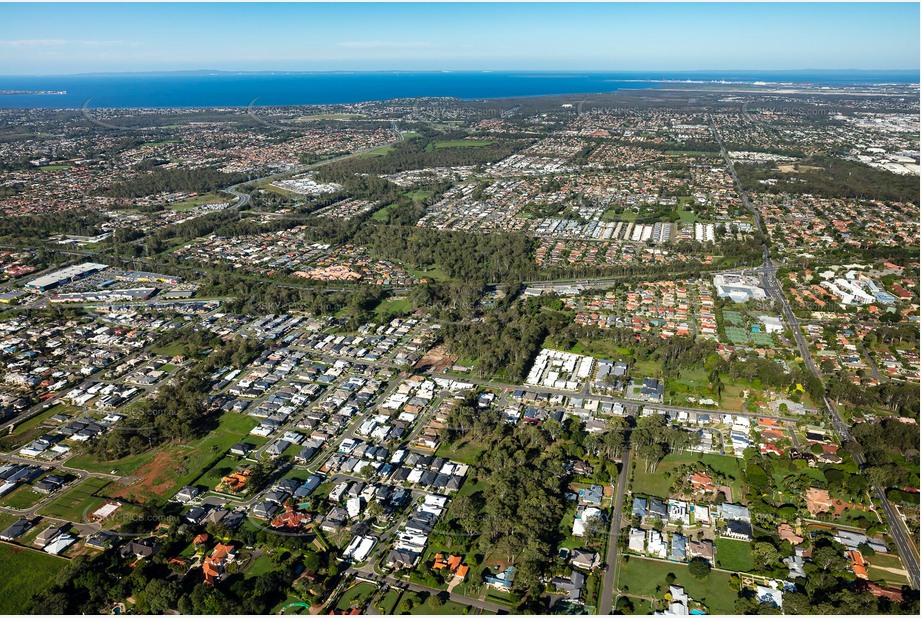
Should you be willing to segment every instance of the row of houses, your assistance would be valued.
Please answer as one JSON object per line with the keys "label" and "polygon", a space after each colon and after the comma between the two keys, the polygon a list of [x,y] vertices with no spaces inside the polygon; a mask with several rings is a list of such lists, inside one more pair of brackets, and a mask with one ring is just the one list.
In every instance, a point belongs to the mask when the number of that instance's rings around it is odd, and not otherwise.
{"label": "row of houses", "polygon": [[713,526],[718,521],[722,521],[726,524],[721,533],[723,537],[746,541],[752,540],[751,514],[748,508],[741,505],[726,503],[713,506],[705,504],[693,504],[683,500],[676,499],[662,500],[658,498],[638,496],[634,498],[631,514],[642,522],[647,523],[658,521],[686,526]]}
{"label": "row of houses", "polygon": [[667,559],[678,562],[686,562],[696,558],[700,558],[714,564],[715,549],[712,540],[692,540],[680,533],[671,533],[649,529],[631,528],[628,535],[628,550],[637,554],[650,556],[661,559]]}
{"label": "row of houses", "polygon": [[414,567],[424,551],[428,541],[428,537],[445,510],[448,500],[446,496],[427,494],[422,502],[415,510],[397,534],[395,544],[386,559],[386,567],[400,570]]}

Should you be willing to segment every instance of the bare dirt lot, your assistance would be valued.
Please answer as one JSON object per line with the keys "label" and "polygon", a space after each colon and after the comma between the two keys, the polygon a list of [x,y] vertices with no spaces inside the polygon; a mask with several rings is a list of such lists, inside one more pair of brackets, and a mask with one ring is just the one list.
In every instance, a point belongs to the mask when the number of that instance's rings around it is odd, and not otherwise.
{"label": "bare dirt lot", "polygon": [[444,346],[437,346],[426,353],[417,363],[414,368],[421,371],[427,371],[431,373],[440,373],[452,366],[457,362],[458,357],[448,353]]}

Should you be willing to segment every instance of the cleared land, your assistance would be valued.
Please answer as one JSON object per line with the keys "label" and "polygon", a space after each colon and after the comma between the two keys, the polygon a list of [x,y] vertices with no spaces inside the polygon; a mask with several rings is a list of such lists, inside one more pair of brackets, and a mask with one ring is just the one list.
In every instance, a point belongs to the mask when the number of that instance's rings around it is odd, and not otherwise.
{"label": "cleared land", "polygon": [[717,551],[716,554],[717,566],[724,569],[748,573],[752,571],[754,564],[752,553],[751,543],[737,540],[722,538],[718,538],[715,543]]}
{"label": "cleared land", "polygon": [[457,140],[446,140],[436,141],[426,147],[426,150],[433,150],[449,148],[460,148],[483,147],[489,146],[495,144],[496,142],[485,140],[463,139]]}
{"label": "cleared land", "polygon": [[76,522],[88,521],[89,514],[103,504],[107,499],[97,494],[109,485],[110,481],[106,479],[94,478],[88,478],[73,488],[66,491],[57,498],[39,510],[40,514]]}
{"label": "cleared land", "polygon": [[151,501],[161,503],[167,499],[176,491],[197,478],[220,461],[229,448],[236,442],[244,438],[257,423],[252,417],[234,413],[225,413],[220,419],[217,427],[200,440],[187,444],[169,446],[159,452],[135,471],[136,481],[132,484],[114,491],[110,497],[122,498],[142,503]]}
{"label": "cleared land", "polygon": [[0,543],[0,562],[5,570],[4,577],[0,579],[0,614],[17,614],[23,612],[34,593],[45,588],[53,582],[57,575],[67,564],[68,560],[37,551]]}

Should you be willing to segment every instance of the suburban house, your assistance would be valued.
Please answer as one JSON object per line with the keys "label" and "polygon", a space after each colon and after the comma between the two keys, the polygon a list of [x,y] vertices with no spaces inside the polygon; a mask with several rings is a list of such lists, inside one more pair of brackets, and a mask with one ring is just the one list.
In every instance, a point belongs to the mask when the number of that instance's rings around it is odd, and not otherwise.
{"label": "suburban house", "polygon": [[0,539],[10,542],[22,535],[32,527],[32,523],[28,520],[24,519],[20,519],[15,522],[0,532]]}
{"label": "suburban house", "polygon": [[628,549],[636,553],[640,554],[644,553],[645,547],[645,542],[646,534],[644,530],[636,528],[631,528],[628,537]]}
{"label": "suburban house", "polygon": [[558,590],[565,591],[568,595],[568,600],[577,602],[580,598],[582,590],[585,584],[585,576],[579,571],[573,570],[568,578],[560,577],[556,577],[551,580],[551,584]]}
{"label": "suburban house", "polygon": [[778,535],[782,541],[788,541],[793,545],[797,545],[803,542],[804,538],[796,533],[790,524],[784,523],[777,527]]}
{"label": "suburban house", "polygon": [[571,562],[575,567],[587,570],[591,570],[600,565],[600,559],[598,553],[586,550],[574,549],[571,555]]}
{"label": "suburban house", "polygon": [[197,487],[193,486],[186,486],[179,490],[176,496],[176,500],[182,503],[187,503],[195,499],[200,495],[200,491]]}
{"label": "suburban house", "polygon": [[511,589],[515,576],[515,566],[509,566],[503,571],[498,573],[494,576],[487,576],[483,578],[486,584],[501,590],[508,591]]}
{"label": "suburban house", "polygon": [[722,534],[723,537],[744,541],[751,541],[753,536],[752,528],[750,522],[739,520],[729,520]]}
{"label": "suburban house", "polygon": [[148,539],[135,539],[130,541],[120,549],[120,555],[124,558],[134,557],[135,559],[149,558],[155,555],[159,550],[159,545],[155,539],[150,538]]}
{"label": "suburban house", "polygon": [[703,558],[712,564],[714,556],[714,546],[712,541],[708,540],[703,540],[699,541],[688,541],[687,546],[687,556],[689,559],[698,558]]}
{"label": "suburban house", "polygon": [[237,551],[232,545],[226,544],[218,543],[214,549],[211,555],[205,558],[202,567],[204,575],[204,583],[213,586],[221,577],[225,570],[225,566],[235,560],[237,555]]}

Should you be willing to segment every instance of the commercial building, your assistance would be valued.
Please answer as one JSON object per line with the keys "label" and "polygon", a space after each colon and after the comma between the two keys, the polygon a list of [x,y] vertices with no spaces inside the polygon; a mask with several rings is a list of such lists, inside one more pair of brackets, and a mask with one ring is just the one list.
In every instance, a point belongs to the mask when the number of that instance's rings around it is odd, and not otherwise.
{"label": "commercial building", "polygon": [[108,268],[106,264],[88,262],[81,264],[67,267],[46,275],[37,278],[27,283],[26,287],[38,290],[43,292],[57,287],[65,283],[81,279],[90,275]]}

